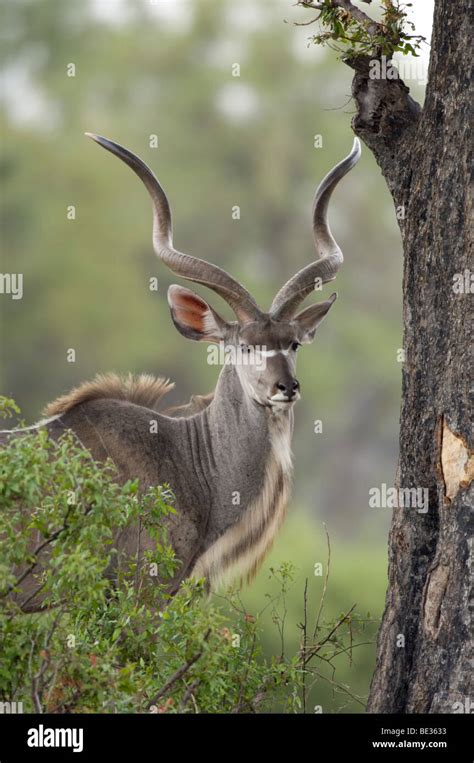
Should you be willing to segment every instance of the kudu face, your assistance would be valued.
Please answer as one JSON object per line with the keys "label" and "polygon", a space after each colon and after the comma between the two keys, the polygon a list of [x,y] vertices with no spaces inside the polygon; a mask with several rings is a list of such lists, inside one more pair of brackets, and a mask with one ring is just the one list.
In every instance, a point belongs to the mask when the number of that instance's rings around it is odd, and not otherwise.
{"label": "kudu face", "polygon": [[233,364],[246,394],[257,404],[271,408],[275,411],[288,409],[300,398],[300,388],[296,375],[296,356],[301,344],[312,342],[317,328],[335,300],[335,294],[327,301],[313,306],[291,320],[277,321],[268,314],[263,314],[256,320],[247,323],[227,322],[205,301],[189,289],[174,285],[169,288],[168,297],[173,323],[181,334],[187,338],[222,345],[226,362]]}
{"label": "kudu face", "polygon": [[140,178],[149,192],[153,206],[153,246],[158,257],[177,275],[204,285],[219,294],[232,308],[238,320],[230,322],[225,320],[200,296],[188,289],[175,285],[169,287],[168,300],[174,325],[182,335],[189,339],[222,345],[227,362],[234,365],[244,391],[253,402],[277,412],[289,409],[300,396],[299,384],[296,377],[296,353],[300,346],[313,340],[317,328],[337,297],[334,293],[327,301],[312,305],[298,313],[297,308],[309,294],[335,278],[343,259],[342,254],[330,231],[327,219],[327,210],[330,197],[339,180],[353,167],[360,157],[360,144],[356,137],[351,153],[328,173],[317,189],[313,205],[313,234],[319,258],[295,274],[277,293],[268,312],[263,312],[246,289],[222,269],[208,262],[180,252],[173,247],[171,212],[167,198],[157,179],[143,161],[123,147],[95,134],[85,133],[102,146],[125,162]]}

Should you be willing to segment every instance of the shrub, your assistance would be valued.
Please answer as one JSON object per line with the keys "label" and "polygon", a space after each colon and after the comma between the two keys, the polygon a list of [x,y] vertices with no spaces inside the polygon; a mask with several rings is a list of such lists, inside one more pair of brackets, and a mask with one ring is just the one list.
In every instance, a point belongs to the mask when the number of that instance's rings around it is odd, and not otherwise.
{"label": "shrub", "polygon": [[[315,627],[316,641],[309,643],[305,624],[301,651],[289,658],[284,650],[285,598],[293,577],[293,567],[286,563],[271,572],[280,585],[278,594],[269,598],[263,609],[273,607],[273,621],[281,637],[282,651],[277,657],[263,657],[260,644],[261,618],[246,611],[236,587],[222,597],[207,598],[203,581],[187,580],[173,598],[168,595],[165,585],[179,565],[163,531],[163,519],[173,511],[173,496],[168,486],[152,488],[141,495],[137,481],[119,485],[113,463],[96,463],[68,432],[55,442],[45,429],[13,437],[0,452],[0,700],[23,703],[24,712],[170,712],[252,712],[275,709],[298,712],[311,661],[324,643],[324,659],[344,647],[339,632],[342,623],[354,624],[351,610],[323,634]],[[155,542],[155,548],[121,565],[113,580],[105,574],[115,557],[114,533],[141,518]],[[38,571],[36,584],[44,599],[44,610],[33,614],[23,614],[13,597],[21,584],[18,568]],[[0,410],[12,412],[12,402],[3,400]],[[38,560],[45,550],[49,552],[40,567]],[[33,531],[37,545],[30,547]]]}

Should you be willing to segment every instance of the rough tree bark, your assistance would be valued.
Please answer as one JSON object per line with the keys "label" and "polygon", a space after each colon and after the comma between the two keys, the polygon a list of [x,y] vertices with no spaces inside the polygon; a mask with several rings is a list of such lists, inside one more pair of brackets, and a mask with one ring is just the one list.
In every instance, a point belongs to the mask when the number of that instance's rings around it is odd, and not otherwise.
{"label": "rough tree bark", "polygon": [[469,712],[469,696],[473,705],[469,659],[472,594],[470,587],[470,562],[472,554],[472,460],[469,400],[469,333],[467,315],[472,300],[469,267],[469,98],[471,59],[469,48],[469,12],[467,2],[436,0],[428,86],[423,109],[409,97],[408,88],[399,80],[369,78],[369,59],[360,57],[347,62],[355,69],[353,93],[358,109],[352,127],[375,155],[397,207],[404,209],[404,219],[399,219],[404,253],[403,311],[405,361],[403,371],[398,488],[428,488],[430,506],[425,514],[413,508],[395,509],[389,539],[389,582],[384,615],[378,639],[377,661],[367,711],[406,713],[435,712]]}

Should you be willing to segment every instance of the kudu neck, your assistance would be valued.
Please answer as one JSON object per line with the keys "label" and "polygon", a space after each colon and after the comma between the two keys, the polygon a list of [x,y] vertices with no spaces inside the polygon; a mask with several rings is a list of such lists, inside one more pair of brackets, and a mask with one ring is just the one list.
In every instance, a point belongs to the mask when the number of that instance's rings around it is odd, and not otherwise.
{"label": "kudu neck", "polygon": [[243,387],[235,366],[229,363],[223,366],[216,385],[213,401],[207,409],[210,424],[218,424],[233,421],[243,426],[247,425],[251,430],[268,426],[268,412],[266,408],[258,404],[251,398]]}
{"label": "kudu neck", "polygon": [[265,442],[271,433],[289,428],[291,433],[293,422],[293,410],[281,411],[276,415],[270,408],[257,403],[243,386],[236,368],[231,364],[226,364],[222,369],[218,379],[213,400],[204,413],[211,433],[234,435],[245,441],[255,442],[259,440]]}
{"label": "kudu neck", "polygon": [[[235,367],[228,365],[223,368],[218,380],[213,401],[200,415],[198,440],[201,453],[192,459],[202,468],[201,480],[213,485],[205,545],[206,549],[219,539],[220,546],[212,551],[200,572],[205,572],[216,564],[214,557],[222,556],[220,564],[225,565],[225,559],[244,545],[247,550],[255,543],[255,559],[261,545],[266,543],[279,523],[280,512],[286,500],[288,483],[291,478],[291,439],[293,419],[292,411],[283,411],[275,415],[272,410],[255,402],[243,387]],[[233,536],[224,535],[232,529]]]}

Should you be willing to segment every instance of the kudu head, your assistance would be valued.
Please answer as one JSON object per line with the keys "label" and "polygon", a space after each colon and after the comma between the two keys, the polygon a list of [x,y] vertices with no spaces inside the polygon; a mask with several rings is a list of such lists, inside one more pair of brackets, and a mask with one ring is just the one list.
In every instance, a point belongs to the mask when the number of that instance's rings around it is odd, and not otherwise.
{"label": "kudu head", "polygon": [[182,335],[192,340],[223,344],[226,351],[227,362],[233,362],[245,392],[256,403],[276,411],[289,409],[300,396],[299,384],[296,378],[296,354],[299,346],[313,341],[316,330],[338,295],[332,294],[326,301],[311,305],[298,313],[298,307],[309,294],[335,278],[343,259],[342,253],[331,233],[327,218],[328,202],[338,181],[357,163],[361,153],[360,142],[355,138],[351,153],[328,173],[316,190],[313,206],[313,234],[318,258],[295,274],[277,293],[268,312],[262,311],[248,291],[237,281],[218,266],[176,250],[172,242],[172,220],[169,202],[157,178],[142,160],[123,147],[101,136],[85,133],[91,138],[126,163],[140,178],[151,196],[153,208],[153,245],[155,253],[176,275],[208,287],[222,297],[232,309],[237,321],[226,321],[200,296],[189,289],[176,285],[169,286],[168,299],[173,323]]}

